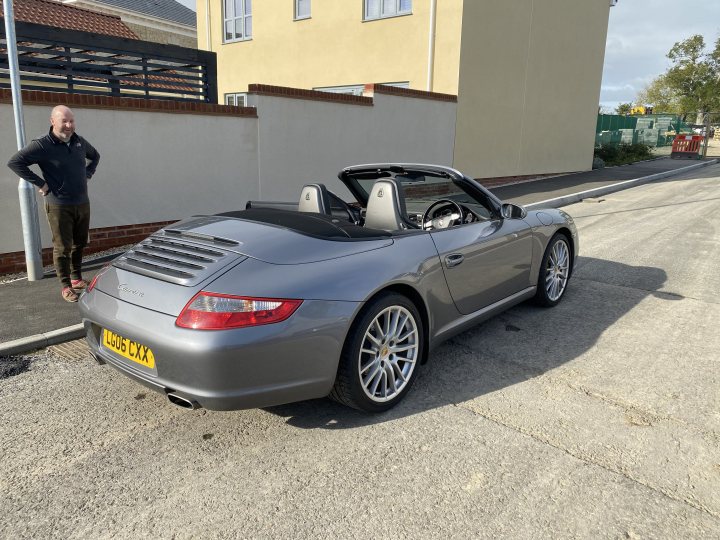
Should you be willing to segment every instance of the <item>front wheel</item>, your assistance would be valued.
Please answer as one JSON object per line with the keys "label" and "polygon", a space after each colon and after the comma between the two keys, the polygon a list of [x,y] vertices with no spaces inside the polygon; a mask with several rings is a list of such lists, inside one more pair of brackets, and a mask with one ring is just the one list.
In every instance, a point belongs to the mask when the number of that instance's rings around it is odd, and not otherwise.
{"label": "front wheel", "polygon": [[341,403],[366,412],[382,412],[388,410],[404,398],[416,378],[423,349],[424,331],[418,309],[407,297],[392,293],[382,295],[370,301],[365,307],[351,328],[342,352],[335,384],[329,397]]}
{"label": "front wheel", "polygon": [[558,233],[550,241],[543,256],[538,281],[536,294],[534,299],[537,304],[548,307],[556,306],[560,301],[566,289],[571,269],[571,253],[567,237],[563,233]]}

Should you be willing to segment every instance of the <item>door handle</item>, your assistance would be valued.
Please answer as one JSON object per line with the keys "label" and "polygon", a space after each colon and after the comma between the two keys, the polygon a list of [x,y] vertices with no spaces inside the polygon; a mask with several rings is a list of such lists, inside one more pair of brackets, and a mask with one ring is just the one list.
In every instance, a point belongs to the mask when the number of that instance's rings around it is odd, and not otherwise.
{"label": "door handle", "polygon": [[464,256],[461,254],[451,254],[445,257],[445,262],[447,267],[450,268],[457,266],[464,261]]}

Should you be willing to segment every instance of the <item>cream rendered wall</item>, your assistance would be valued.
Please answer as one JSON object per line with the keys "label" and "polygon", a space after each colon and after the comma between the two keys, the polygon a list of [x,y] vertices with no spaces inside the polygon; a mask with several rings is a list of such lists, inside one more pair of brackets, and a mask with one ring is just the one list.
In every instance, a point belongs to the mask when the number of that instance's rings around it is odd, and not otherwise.
{"label": "cream rendered wall", "polygon": [[336,175],[345,166],[364,163],[391,162],[413,162],[452,165],[456,103],[378,94],[374,95],[374,107],[250,94],[249,101],[250,106],[257,106],[260,119],[259,134],[259,169],[261,184],[260,199],[293,201],[297,199],[304,184],[320,182],[342,197],[350,196]]}
{"label": "cream rendered wall", "polygon": [[591,168],[596,118],[609,13],[609,2],[568,0],[515,0],[511,2],[465,1],[458,98],[458,117],[454,163],[456,167],[477,178],[587,170]]}
{"label": "cream rendered wall", "polygon": [[[426,91],[430,13],[431,0],[413,0],[413,15],[363,22],[363,0],[313,0],[310,19],[293,21],[293,0],[266,0],[253,3],[253,39],[244,42],[222,44],[222,0],[210,0],[211,49],[217,53],[219,97],[231,92],[246,92],[248,84],[258,83],[301,88],[363,84],[367,83],[409,81],[412,88]],[[460,51],[460,39],[463,0],[439,0],[437,4],[435,62],[433,92],[457,93],[457,74]],[[198,48],[207,49],[206,19],[206,0],[197,0]]]}
{"label": "cream rendered wall", "polygon": [[[74,108],[78,133],[87,138],[100,152],[101,160],[96,174],[89,184],[92,228],[179,219],[194,214],[204,214],[244,208],[245,200],[258,198],[257,119],[225,116],[209,116],[96,109]],[[16,150],[13,110],[11,104],[0,104],[0,199],[0,213],[3,217],[0,233],[0,253],[22,251],[23,246],[16,175],[6,167],[7,161]],[[25,105],[24,116],[28,141],[46,133],[49,127],[49,107]],[[44,247],[50,247],[50,235],[42,205],[43,198],[38,196],[41,233]]]}

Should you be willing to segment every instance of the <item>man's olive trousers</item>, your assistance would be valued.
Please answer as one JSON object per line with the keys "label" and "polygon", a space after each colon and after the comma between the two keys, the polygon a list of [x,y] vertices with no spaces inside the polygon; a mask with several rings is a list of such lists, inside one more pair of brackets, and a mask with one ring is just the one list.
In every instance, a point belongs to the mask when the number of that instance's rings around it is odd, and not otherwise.
{"label": "man's olive trousers", "polygon": [[83,248],[87,245],[90,217],[90,207],[89,203],[78,205],[55,205],[46,203],[45,208],[52,236],[53,250],[53,261],[56,273],[61,282],[63,287],[71,287],[71,280],[77,280],[82,279],[82,260]]}

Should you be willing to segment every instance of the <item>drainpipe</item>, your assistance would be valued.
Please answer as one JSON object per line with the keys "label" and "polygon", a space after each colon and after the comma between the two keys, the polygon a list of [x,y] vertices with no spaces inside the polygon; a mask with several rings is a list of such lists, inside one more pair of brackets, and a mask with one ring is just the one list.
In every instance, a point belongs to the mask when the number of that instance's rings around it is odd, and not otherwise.
{"label": "drainpipe", "polygon": [[211,37],[210,18],[210,0],[205,0],[206,29],[206,33],[207,37],[206,43],[206,47],[208,51],[212,51]]}
{"label": "drainpipe", "polygon": [[430,93],[433,89],[434,56],[435,44],[435,25],[437,5],[437,0],[430,0],[430,15],[429,36],[428,59],[427,85],[426,90]]}
{"label": "drainpipe", "polygon": [[[43,272],[41,250],[41,244],[36,195],[36,186],[20,178],[18,186],[20,208],[28,281],[38,281],[43,279]],[[17,145],[19,150],[25,146],[25,135],[24,118],[22,112],[22,98],[20,82],[13,8],[13,0],[4,0],[3,4],[4,10],[6,45],[8,58],[16,133]]]}

